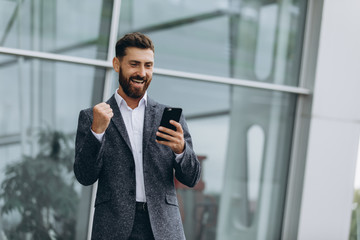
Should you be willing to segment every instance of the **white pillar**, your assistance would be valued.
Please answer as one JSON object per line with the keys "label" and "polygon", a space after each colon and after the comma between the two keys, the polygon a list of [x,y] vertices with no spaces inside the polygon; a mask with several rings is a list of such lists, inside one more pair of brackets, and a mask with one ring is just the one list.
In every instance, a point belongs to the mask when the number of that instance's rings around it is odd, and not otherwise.
{"label": "white pillar", "polygon": [[324,0],[317,66],[315,81],[312,112],[305,172],[303,193],[298,232],[298,240],[326,239],[331,240],[347,240],[349,236],[355,169],[360,131],[360,0]]}

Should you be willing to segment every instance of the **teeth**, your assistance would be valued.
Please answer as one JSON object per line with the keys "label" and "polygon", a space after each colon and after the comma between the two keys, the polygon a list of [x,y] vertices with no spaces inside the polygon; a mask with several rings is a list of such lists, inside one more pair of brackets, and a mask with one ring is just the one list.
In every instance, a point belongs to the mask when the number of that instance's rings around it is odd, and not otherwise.
{"label": "teeth", "polygon": [[143,80],[138,80],[132,79],[133,82],[138,83],[143,83],[145,81]]}

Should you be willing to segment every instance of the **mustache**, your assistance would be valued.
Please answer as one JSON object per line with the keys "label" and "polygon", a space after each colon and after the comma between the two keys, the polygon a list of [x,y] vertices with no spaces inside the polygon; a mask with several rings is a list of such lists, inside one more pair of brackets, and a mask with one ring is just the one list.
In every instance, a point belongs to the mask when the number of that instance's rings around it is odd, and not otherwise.
{"label": "mustache", "polygon": [[146,81],[146,77],[142,77],[138,75],[136,76],[130,77],[130,80],[142,80]]}

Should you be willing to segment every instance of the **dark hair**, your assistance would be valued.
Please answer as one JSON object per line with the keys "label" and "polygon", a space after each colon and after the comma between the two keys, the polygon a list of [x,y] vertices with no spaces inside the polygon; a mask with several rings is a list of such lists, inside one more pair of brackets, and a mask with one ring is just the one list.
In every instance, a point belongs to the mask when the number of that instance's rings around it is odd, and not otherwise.
{"label": "dark hair", "polygon": [[145,49],[151,49],[154,53],[154,46],[150,38],[147,36],[139,32],[135,32],[133,33],[129,33],[125,35],[120,39],[117,42],[115,48],[116,53],[116,57],[120,57],[120,58],[126,55],[126,48],[131,47],[133,47]]}

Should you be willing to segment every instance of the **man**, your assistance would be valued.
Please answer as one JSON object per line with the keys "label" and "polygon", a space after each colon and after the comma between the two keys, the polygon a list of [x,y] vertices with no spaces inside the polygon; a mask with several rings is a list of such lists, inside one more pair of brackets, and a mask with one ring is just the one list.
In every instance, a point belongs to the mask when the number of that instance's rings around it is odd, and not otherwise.
{"label": "man", "polygon": [[[176,127],[176,131],[162,127],[158,128],[165,106],[154,101],[147,96],[147,90],[152,79],[154,60],[154,47],[152,41],[146,36],[140,33],[132,33],[126,35],[116,43],[116,56],[113,60],[113,68],[119,75],[119,87],[111,98],[105,103],[99,103],[91,109],[85,109],[80,112],[76,139],[76,151],[74,169],[77,180],[84,185],[90,185],[98,181],[98,187],[96,196],[92,235],[92,239],[162,239],[166,240],[185,239],[174,184],[174,175],[181,182],[190,187],[194,186],[198,181],[200,176],[200,164],[192,148],[192,141],[183,115],[178,122],[170,121]],[[157,141],[155,136],[159,136],[169,141]]]}

